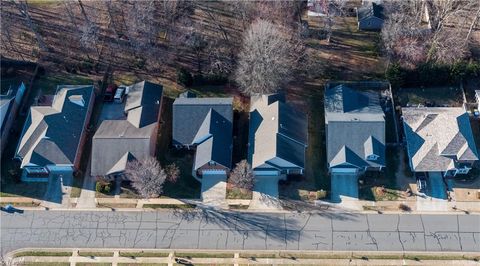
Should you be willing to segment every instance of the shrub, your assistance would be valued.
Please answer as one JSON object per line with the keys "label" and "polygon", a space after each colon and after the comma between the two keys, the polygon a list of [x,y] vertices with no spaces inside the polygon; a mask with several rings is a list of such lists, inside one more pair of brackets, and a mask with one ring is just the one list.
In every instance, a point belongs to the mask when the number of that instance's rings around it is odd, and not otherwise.
{"label": "shrub", "polygon": [[405,83],[406,75],[406,71],[398,64],[392,64],[387,70],[385,76],[386,74],[386,79],[390,82],[393,88],[397,88],[402,87]]}
{"label": "shrub", "polygon": [[322,199],[326,198],[327,194],[328,193],[324,190],[321,190],[317,191],[317,199]]}
{"label": "shrub", "polygon": [[181,84],[188,87],[192,85],[193,83],[193,78],[191,73],[186,69],[182,67],[183,68],[178,69],[177,72],[177,81]]}
{"label": "shrub", "polygon": [[95,186],[95,190],[98,192],[106,194],[110,193],[112,189],[113,185],[113,181],[103,177],[97,177],[97,181]]}
{"label": "shrub", "polygon": [[401,203],[398,207],[401,211],[410,212],[411,210],[410,206],[409,206],[405,204]]}
{"label": "shrub", "polygon": [[96,183],[96,187],[95,188],[96,192],[100,192],[100,194],[103,190],[103,185],[102,183],[97,181]]}
{"label": "shrub", "polygon": [[136,58],[135,61],[135,66],[140,69],[143,69],[145,67],[146,61],[145,59],[141,58]]}

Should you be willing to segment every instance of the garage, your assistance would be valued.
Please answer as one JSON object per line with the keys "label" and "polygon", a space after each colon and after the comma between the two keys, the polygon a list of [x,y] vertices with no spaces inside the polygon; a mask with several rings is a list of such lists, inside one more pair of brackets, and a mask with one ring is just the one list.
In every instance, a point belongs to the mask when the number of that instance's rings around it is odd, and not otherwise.
{"label": "garage", "polygon": [[50,172],[57,172],[61,173],[68,172],[72,172],[73,170],[72,166],[66,166],[52,165],[48,165],[47,168],[48,168]]}
{"label": "garage", "polygon": [[277,176],[279,175],[279,171],[275,170],[256,170],[258,171],[254,171],[254,175],[257,176]]}
{"label": "garage", "polygon": [[226,175],[226,171],[223,169],[204,169],[206,170],[202,170],[201,172],[203,176],[208,175]]}
{"label": "garage", "polygon": [[331,171],[333,175],[333,173],[340,174],[357,174],[358,170],[357,168],[332,168]]}

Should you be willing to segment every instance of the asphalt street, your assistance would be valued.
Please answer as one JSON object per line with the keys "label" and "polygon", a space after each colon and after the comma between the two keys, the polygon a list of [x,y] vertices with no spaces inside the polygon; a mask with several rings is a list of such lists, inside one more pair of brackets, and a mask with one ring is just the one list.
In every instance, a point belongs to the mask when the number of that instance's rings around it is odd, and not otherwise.
{"label": "asphalt street", "polygon": [[317,214],[295,213],[253,213],[221,212],[210,210],[190,211],[111,212],[103,211],[27,211],[22,214],[1,214],[1,249],[2,254],[15,249],[27,247],[116,248],[206,249],[263,250],[300,250],[377,251],[480,251],[480,215],[361,214],[328,212]]}

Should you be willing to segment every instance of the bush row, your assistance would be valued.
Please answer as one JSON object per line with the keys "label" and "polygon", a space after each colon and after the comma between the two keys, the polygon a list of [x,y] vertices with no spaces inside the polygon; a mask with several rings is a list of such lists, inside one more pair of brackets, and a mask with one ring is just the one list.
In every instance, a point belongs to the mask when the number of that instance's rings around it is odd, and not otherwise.
{"label": "bush row", "polygon": [[220,74],[198,74],[192,75],[188,70],[184,68],[181,68],[177,70],[177,79],[179,83],[187,87],[193,86],[214,85],[222,85],[227,83],[229,79],[225,76]]}
{"label": "bush row", "polygon": [[463,79],[480,76],[480,63],[476,62],[469,62],[461,61],[463,62],[458,62],[451,65],[444,65],[429,63],[422,64],[413,69],[407,69],[402,67],[398,64],[394,64],[390,65],[386,72],[386,77],[391,83],[393,88],[406,87],[431,86],[446,85],[450,85],[458,82]]}

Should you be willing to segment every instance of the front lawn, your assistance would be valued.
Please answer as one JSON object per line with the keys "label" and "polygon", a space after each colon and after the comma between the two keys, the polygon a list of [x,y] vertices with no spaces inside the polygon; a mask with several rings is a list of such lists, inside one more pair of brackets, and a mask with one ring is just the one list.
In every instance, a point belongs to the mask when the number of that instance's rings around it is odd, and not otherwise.
{"label": "front lawn", "polygon": [[398,156],[398,149],[394,147],[387,147],[386,152],[386,166],[383,172],[366,172],[363,176],[359,178],[360,182],[359,187],[359,198],[365,200],[379,201],[392,200],[396,200],[400,197],[402,197],[401,193],[402,192],[398,190],[396,182],[396,174],[398,170],[398,165],[400,164]]}
{"label": "front lawn", "polygon": [[234,187],[229,184],[227,184],[227,191],[226,198],[229,199],[240,199],[251,200],[253,195],[252,191],[240,188],[238,188]]}

